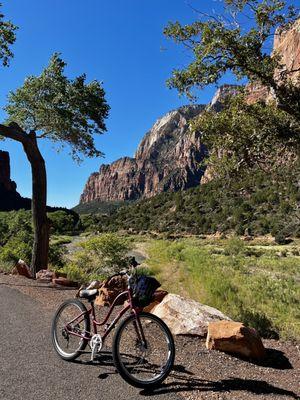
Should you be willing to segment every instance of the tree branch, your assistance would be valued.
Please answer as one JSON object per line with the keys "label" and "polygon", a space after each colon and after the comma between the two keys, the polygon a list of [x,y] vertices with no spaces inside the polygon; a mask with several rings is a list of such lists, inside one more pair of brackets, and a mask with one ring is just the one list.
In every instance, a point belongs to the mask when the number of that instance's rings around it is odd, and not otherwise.
{"label": "tree branch", "polygon": [[22,143],[26,142],[27,136],[26,132],[21,129],[18,124],[14,123],[10,123],[10,125],[8,126],[1,124],[0,125],[0,135],[1,135],[7,138],[15,140]]}

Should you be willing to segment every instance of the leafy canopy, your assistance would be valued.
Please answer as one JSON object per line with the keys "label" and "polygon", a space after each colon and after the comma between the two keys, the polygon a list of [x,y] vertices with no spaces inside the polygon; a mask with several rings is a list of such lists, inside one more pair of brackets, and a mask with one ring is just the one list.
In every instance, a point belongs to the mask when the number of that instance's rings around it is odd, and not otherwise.
{"label": "leafy canopy", "polygon": [[102,134],[106,129],[104,120],[108,117],[109,107],[105,99],[105,92],[98,80],[86,84],[86,76],[82,75],[72,80],[64,75],[66,64],[56,52],[51,58],[49,64],[39,76],[31,76],[26,79],[23,86],[9,94],[8,104],[5,108],[9,117],[7,121],[17,123],[23,130],[38,132],[38,138],[46,137],[54,142],[66,143],[71,146],[72,157],[79,159],[78,152],[90,157],[103,154],[95,148],[93,134]]}
{"label": "leafy canopy", "polygon": [[[9,65],[9,61],[13,56],[13,54],[11,50],[11,45],[13,45],[16,39],[16,37],[15,33],[18,28],[11,22],[10,21],[6,21],[4,20],[4,16],[0,11],[0,59],[3,66],[7,66]],[[2,3],[0,3],[0,10],[2,6]]]}
{"label": "leafy canopy", "polygon": [[187,67],[181,70],[175,69],[172,77],[168,82],[169,87],[178,89],[181,94],[185,94],[192,97],[192,88],[201,89],[207,85],[217,83],[227,71],[236,75],[238,79],[246,78],[252,81],[259,81],[265,85],[278,91],[279,87],[274,76],[275,68],[282,68],[279,55],[270,55],[265,46],[269,38],[273,35],[277,26],[283,28],[294,22],[298,16],[294,7],[287,7],[286,1],[272,0],[224,0],[225,9],[223,16],[214,15],[210,16],[197,11],[200,19],[188,25],[183,26],[179,22],[171,23],[165,28],[164,32],[167,37],[172,39],[177,43],[182,44],[191,51],[193,60]]}
{"label": "leafy canopy", "polygon": [[209,149],[209,164],[216,175],[226,177],[234,175],[238,177],[242,170],[248,170],[258,169],[269,172],[278,168],[288,167],[289,173],[294,170],[300,148],[300,123],[285,112],[277,108],[274,103],[267,104],[261,103],[247,104],[242,93],[226,100],[222,110],[217,112],[209,108],[193,121],[191,125],[192,130],[201,131],[203,140]]}

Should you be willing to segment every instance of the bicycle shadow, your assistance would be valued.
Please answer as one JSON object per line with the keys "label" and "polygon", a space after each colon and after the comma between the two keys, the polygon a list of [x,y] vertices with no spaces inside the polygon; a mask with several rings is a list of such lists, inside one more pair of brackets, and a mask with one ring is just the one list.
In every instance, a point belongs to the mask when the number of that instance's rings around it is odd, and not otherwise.
{"label": "bicycle shadow", "polygon": [[[272,395],[285,396],[299,400],[300,396],[292,391],[281,388],[262,380],[236,378],[234,377],[217,381],[213,381],[197,378],[194,373],[188,370],[183,365],[175,364],[167,382],[152,390],[142,390],[138,393],[143,396],[158,396],[173,393],[190,392],[194,391],[209,392],[223,392],[246,391],[253,395]],[[74,360],[73,362],[78,364],[91,365],[97,367],[108,368],[108,370],[101,372],[97,377],[102,380],[109,378],[109,376],[118,374],[114,364],[111,351],[102,351],[94,361],[88,360]],[[277,366],[272,367],[281,369],[290,368],[290,364],[286,364],[287,357],[283,356],[283,365],[279,362]],[[263,366],[268,367],[274,356],[279,353],[285,353],[275,351],[270,353],[270,359],[268,357]],[[84,352],[87,356],[91,353]]]}
{"label": "bicycle shadow", "polygon": [[[217,392],[221,393],[223,392],[246,391],[254,395],[272,395],[287,396],[299,400],[300,398],[297,394],[292,391],[277,387],[265,381],[247,379],[235,378],[224,379],[219,381],[211,381],[194,378],[177,377],[177,380],[163,384],[159,387],[150,391],[151,390],[144,390],[140,391],[140,395],[145,396],[156,396],[173,393],[197,391],[206,392]],[[170,377],[172,377],[171,373]]]}

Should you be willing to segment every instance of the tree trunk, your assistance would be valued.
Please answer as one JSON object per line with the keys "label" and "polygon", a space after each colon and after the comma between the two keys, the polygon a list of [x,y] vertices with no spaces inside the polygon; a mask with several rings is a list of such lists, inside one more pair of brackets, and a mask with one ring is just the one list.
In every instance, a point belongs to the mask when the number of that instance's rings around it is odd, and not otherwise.
{"label": "tree trunk", "polygon": [[23,144],[24,150],[31,165],[32,175],[32,214],[34,233],[34,241],[31,264],[32,272],[34,277],[39,270],[47,268],[48,264],[49,242],[49,221],[47,217],[47,212],[46,208],[47,204],[47,180],[45,162],[38,148],[35,132],[31,132],[27,137],[28,139]]}

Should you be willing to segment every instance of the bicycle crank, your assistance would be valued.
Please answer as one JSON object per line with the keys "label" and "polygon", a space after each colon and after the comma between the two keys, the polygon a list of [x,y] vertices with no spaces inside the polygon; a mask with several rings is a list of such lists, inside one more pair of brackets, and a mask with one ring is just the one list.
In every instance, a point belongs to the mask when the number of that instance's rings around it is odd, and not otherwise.
{"label": "bicycle crank", "polygon": [[101,335],[99,334],[94,334],[91,339],[90,342],[90,346],[92,351],[91,352],[91,361],[94,361],[95,357],[96,357],[97,353],[101,351],[102,347],[103,344]]}

